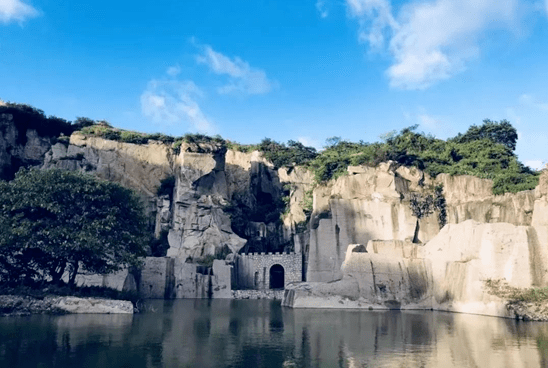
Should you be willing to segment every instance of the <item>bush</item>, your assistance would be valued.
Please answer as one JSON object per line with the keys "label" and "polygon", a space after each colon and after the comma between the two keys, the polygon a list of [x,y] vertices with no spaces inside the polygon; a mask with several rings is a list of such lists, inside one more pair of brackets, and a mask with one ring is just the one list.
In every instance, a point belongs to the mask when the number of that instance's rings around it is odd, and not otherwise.
{"label": "bush", "polygon": [[524,166],[518,159],[514,152],[517,136],[513,127],[505,119],[499,123],[485,119],[483,126],[473,126],[466,132],[446,141],[415,131],[417,126],[406,128],[399,133],[391,132],[384,136],[384,142],[368,143],[361,142],[357,143],[348,142],[335,137],[328,140],[328,146],[308,165],[313,169],[316,181],[321,183],[335,178],[346,173],[348,165],[364,165],[375,166],[390,159],[399,165],[413,166],[424,171],[430,176],[435,177],[442,172],[454,175],[470,175],[493,180],[493,194],[500,194],[533,189],[538,185],[539,173]]}
{"label": "bush", "polygon": [[154,257],[165,257],[169,248],[168,235],[169,231],[165,230],[160,233],[160,234],[159,238],[152,238],[150,244],[151,256]]}
{"label": "bush", "polygon": [[288,141],[287,145],[283,143],[279,143],[268,138],[265,138],[257,147],[258,150],[262,152],[264,157],[273,163],[275,167],[279,167],[288,166],[288,167],[307,164],[317,156],[316,150],[312,147],[305,147],[302,143],[292,140]]}
{"label": "bush", "polygon": [[18,132],[17,143],[23,145],[25,145],[27,141],[26,131],[30,129],[36,130],[39,135],[52,138],[60,136],[62,134],[70,136],[74,129],[68,121],[54,116],[46,117],[43,111],[26,104],[8,103],[0,106],[0,114],[7,114],[12,115]]}
{"label": "bush", "polygon": [[157,191],[157,196],[169,195],[170,198],[172,198],[176,180],[174,176],[169,176],[161,181],[161,184]]}

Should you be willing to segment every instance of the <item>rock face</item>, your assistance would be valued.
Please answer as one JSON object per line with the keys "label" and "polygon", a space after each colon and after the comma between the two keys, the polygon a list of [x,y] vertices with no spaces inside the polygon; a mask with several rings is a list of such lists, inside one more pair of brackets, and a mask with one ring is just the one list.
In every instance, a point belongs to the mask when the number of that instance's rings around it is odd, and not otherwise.
{"label": "rock face", "polygon": [[390,163],[384,163],[375,168],[363,167],[348,167],[349,175],[341,177],[327,185],[314,189],[314,208],[310,224],[310,235],[307,268],[307,280],[328,282],[342,278],[341,266],[345,258],[346,245],[358,243],[366,244],[371,240],[411,240],[416,236],[419,242],[424,243],[434,238],[440,232],[440,209],[434,209],[433,213],[418,220],[410,207],[410,199],[413,194],[432,195],[435,186],[442,185],[445,204],[445,223],[458,223],[471,219],[484,223],[506,222],[515,225],[527,226],[532,224],[534,207],[543,205],[535,201],[535,191],[529,191],[499,196],[492,195],[492,181],[469,176],[453,177],[442,173],[434,180],[415,168],[397,167]]}
{"label": "rock face", "polygon": [[199,144],[196,148],[184,143],[176,160],[176,183],[174,192],[172,226],[169,232],[169,245],[168,256],[184,260],[188,257],[195,258],[208,255],[214,255],[226,247],[233,253],[237,253],[245,244],[245,240],[233,233],[230,219],[223,209],[229,202],[229,197],[225,169],[225,157],[226,149],[220,145],[213,145]]}
{"label": "rock face", "polygon": [[401,309],[430,309],[516,318],[518,311],[510,307],[506,297],[492,292],[488,284],[494,280],[503,280],[508,286],[519,289],[548,286],[548,271],[545,260],[548,255],[548,247],[538,244],[535,226],[518,226],[506,223],[479,223],[473,220],[467,220],[462,223],[446,225],[437,236],[423,246],[399,241],[371,241],[367,246],[367,252],[351,252],[355,245],[349,246],[341,269],[342,279],[331,283],[305,283],[286,290],[284,305],[295,307]]}
{"label": "rock face", "polygon": [[21,166],[32,166],[41,164],[43,162],[45,153],[50,149],[53,139],[49,137],[42,137],[33,129],[19,129],[11,114],[0,114],[0,179],[11,179]]}
{"label": "rock face", "polygon": [[71,135],[69,144],[58,143],[52,146],[51,150],[45,155],[43,168],[53,168],[51,167],[73,170],[87,171],[102,179],[116,182],[126,187],[136,190],[144,196],[151,198],[156,197],[156,191],[162,180],[172,174],[171,154],[168,146],[159,142],[150,142],[145,145],[141,145],[118,142],[97,137],[87,137],[77,132]]}

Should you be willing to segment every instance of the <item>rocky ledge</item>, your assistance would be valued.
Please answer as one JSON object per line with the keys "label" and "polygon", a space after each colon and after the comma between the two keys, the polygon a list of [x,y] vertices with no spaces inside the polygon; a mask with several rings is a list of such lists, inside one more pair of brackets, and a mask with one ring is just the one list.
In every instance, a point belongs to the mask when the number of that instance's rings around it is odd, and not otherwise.
{"label": "rocky ledge", "polygon": [[264,299],[283,300],[284,296],[284,290],[232,290],[233,299]]}
{"label": "rocky ledge", "polygon": [[42,298],[38,298],[27,296],[0,295],[0,315],[15,315],[48,314],[90,313],[111,314],[132,314],[134,311],[131,301],[94,298],[83,298],[67,296],[63,297],[57,296],[47,296]]}

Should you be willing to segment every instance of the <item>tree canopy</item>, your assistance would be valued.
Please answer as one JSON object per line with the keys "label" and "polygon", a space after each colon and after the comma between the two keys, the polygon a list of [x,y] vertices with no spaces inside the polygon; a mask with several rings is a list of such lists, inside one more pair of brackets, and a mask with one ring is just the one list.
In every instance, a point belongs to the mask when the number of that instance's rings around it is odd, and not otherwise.
{"label": "tree canopy", "polygon": [[82,173],[54,170],[21,169],[11,182],[0,182],[0,280],[11,283],[29,283],[48,280],[57,283],[65,271],[69,273],[69,284],[74,284],[76,275],[80,269],[93,273],[108,273],[139,264],[139,258],[145,255],[148,238],[143,207],[139,199],[132,191],[114,183],[102,181]]}

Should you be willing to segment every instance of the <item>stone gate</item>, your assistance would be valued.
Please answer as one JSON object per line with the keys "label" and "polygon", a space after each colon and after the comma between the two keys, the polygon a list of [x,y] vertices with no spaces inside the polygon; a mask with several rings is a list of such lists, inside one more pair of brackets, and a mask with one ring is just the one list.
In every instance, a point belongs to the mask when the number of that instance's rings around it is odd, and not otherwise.
{"label": "stone gate", "polygon": [[246,289],[266,290],[272,288],[283,288],[290,283],[302,281],[302,253],[250,253],[237,255],[235,262],[233,273],[235,288]]}

